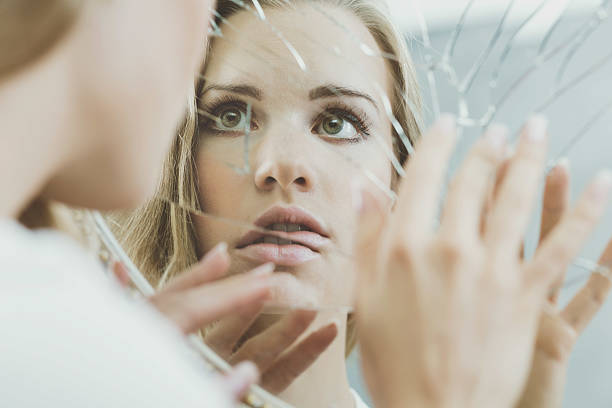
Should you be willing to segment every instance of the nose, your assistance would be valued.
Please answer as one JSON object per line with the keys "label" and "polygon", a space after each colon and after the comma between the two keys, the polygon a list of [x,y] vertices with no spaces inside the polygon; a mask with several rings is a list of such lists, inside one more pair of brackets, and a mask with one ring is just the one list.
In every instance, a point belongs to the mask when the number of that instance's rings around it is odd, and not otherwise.
{"label": "nose", "polygon": [[307,146],[295,137],[291,141],[283,140],[287,143],[280,143],[282,140],[265,140],[260,148],[258,154],[258,162],[254,171],[254,182],[257,188],[263,191],[269,191],[279,188],[285,191],[292,191],[307,192],[312,190],[316,185],[315,174],[312,168],[312,154],[309,154]]}

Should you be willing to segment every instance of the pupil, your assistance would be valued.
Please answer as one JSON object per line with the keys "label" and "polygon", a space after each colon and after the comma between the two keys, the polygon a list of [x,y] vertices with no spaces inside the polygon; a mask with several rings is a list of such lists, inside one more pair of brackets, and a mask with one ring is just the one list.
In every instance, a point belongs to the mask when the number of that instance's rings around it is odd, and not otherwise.
{"label": "pupil", "polygon": [[343,119],[336,117],[330,119],[324,123],[324,128],[327,133],[331,134],[335,134],[339,133],[342,128],[343,123]]}
{"label": "pupil", "polygon": [[238,125],[240,121],[240,112],[239,112],[235,110],[230,110],[223,113],[223,114],[221,118],[222,124],[226,127],[234,127]]}

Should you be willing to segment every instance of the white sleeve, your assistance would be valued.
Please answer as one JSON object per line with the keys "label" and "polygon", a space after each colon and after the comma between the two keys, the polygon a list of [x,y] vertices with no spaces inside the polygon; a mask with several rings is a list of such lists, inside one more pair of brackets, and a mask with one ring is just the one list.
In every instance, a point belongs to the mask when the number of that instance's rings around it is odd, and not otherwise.
{"label": "white sleeve", "polygon": [[205,372],[177,331],[150,307],[127,298],[105,277],[95,261],[81,253],[80,249],[55,233],[45,237],[31,237],[35,233],[18,231],[22,235],[6,234],[7,227],[0,222],[0,407],[56,407],[60,408],[105,407],[230,407],[230,402],[222,387]]}

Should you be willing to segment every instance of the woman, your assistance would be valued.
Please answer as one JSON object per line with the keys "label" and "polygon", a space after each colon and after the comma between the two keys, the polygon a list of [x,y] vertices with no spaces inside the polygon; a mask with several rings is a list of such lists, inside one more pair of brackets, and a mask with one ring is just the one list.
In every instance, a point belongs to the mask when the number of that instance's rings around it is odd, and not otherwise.
{"label": "woman", "polygon": [[[233,261],[230,273],[236,274],[266,262],[276,263],[272,304],[291,308],[307,306],[322,310],[308,332],[319,333],[334,321],[340,330],[318,361],[307,360],[304,374],[282,373],[292,381],[280,382],[266,370],[287,364],[274,347],[262,340],[266,330],[287,326],[295,313],[280,320],[250,313],[230,322],[222,320],[205,334],[206,340],[232,362],[252,356],[263,371],[264,386],[297,406],[350,406],[363,403],[351,393],[346,377],[344,358],[354,343],[354,321],[341,306],[352,305],[352,284],[356,267],[350,258],[357,224],[351,198],[351,179],[373,180],[388,194],[398,183],[387,153],[392,152],[397,162],[403,164],[408,155],[401,133],[413,144],[419,139],[416,114],[408,108],[420,106],[412,65],[402,41],[382,10],[372,1],[320,1],[315,3],[260,1],[263,10],[243,9],[231,1],[219,1],[217,11],[217,35],[211,45],[201,80],[196,92],[198,121],[193,108],[168,160],[158,197],[126,223],[128,249],[154,283],[161,285],[219,242],[226,242]],[[402,132],[392,127],[380,89],[388,96]],[[370,57],[361,51],[367,47],[375,56],[388,55],[388,59]],[[282,232],[265,234],[249,225]],[[189,215],[189,209],[206,212],[207,216]],[[315,316],[302,317],[306,326]],[[499,140],[503,131],[491,131]],[[179,202],[181,206],[169,205],[168,201]]]}
{"label": "woman", "polygon": [[[321,233],[300,232],[307,240],[326,239],[328,248],[312,251],[309,247],[293,245],[287,254],[258,254],[260,250],[269,251],[271,245],[248,245],[259,237],[249,237],[247,229],[204,217],[194,217],[193,229],[185,211],[154,201],[125,228],[134,234],[127,239],[131,252],[156,284],[167,278],[155,274],[162,270],[171,277],[220,242],[227,242],[232,262],[231,274],[268,262],[275,263],[273,303],[278,306],[330,308],[327,312],[321,312],[310,330],[314,333],[337,321],[338,334],[323,355],[290,386],[273,381],[265,368],[284,366],[287,362],[253,357],[264,368],[263,385],[297,406],[353,406],[354,398],[349,389],[344,359],[354,344],[354,323],[339,306],[349,306],[354,267],[346,254],[352,253],[352,237],[355,232],[349,179],[366,169],[390,191],[395,177],[385,155],[385,148],[405,160],[407,150],[398,137],[394,137],[375,83],[379,83],[388,95],[394,95],[394,111],[412,142],[419,138],[415,119],[402,95],[408,95],[412,106],[419,106],[415,76],[405,45],[384,14],[373,2],[322,2],[323,12],[306,4],[296,4],[296,10],[276,9],[282,2],[261,2],[268,22],[282,32],[303,58],[308,70],[304,74],[282,45],[269,48],[277,39],[272,30],[265,30],[263,37],[252,38],[262,23],[253,13],[243,10],[231,1],[220,1],[217,8],[222,36],[213,39],[197,94],[200,116],[196,128],[194,116],[190,117],[183,133],[175,145],[164,176],[162,198],[179,197],[180,201],[220,217],[269,226],[297,217],[313,228],[316,223]],[[382,59],[365,56],[336,24],[324,19],[325,13],[330,13],[371,49],[392,53],[399,58],[386,64]],[[256,335],[276,319],[260,317],[239,342],[248,340],[231,361],[240,361],[249,350],[263,351]],[[244,174],[234,169],[242,167],[243,143],[236,140],[244,130],[247,103],[252,107],[252,128],[249,157],[251,173]],[[278,140],[279,134],[260,136],[264,115],[279,127],[288,126],[285,140]],[[219,337],[227,338],[224,328],[232,325],[223,321],[207,334],[207,342],[220,346]],[[335,38],[344,57],[338,58],[328,51],[324,38]],[[308,325],[315,316],[297,312],[277,324],[282,326],[301,317]],[[192,154],[196,162],[197,176],[189,165],[180,170],[182,178],[176,183],[177,163],[191,163]],[[275,60],[275,70],[262,58],[251,57],[265,48]],[[287,121],[289,94],[293,113],[300,116],[300,124]],[[161,244],[147,237],[171,237],[175,230],[174,241],[162,242],[161,251],[151,249]],[[319,28],[300,41],[294,35],[310,26]],[[225,137],[216,125],[230,124]],[[256,318],[254,314],[243,318],[247,326]],[[274,358],[273,347],[268,343],[265,350]],[[309,160],[299,160],[305,150],[309,151]],[[262,98],[253,97],[255,87],[259,88]],[[283,73],[284,81],[280,82],[274,71]],[[165,254],[163,259],[151,258],[157,253]],[[237,78],[243,72],[259,73]],[[370,140],[365,143],[366,133],[372,133]],[[353,69],[356,61],[363,69]],[[331,134],[333,125],[341,126]],[[329,167],[334,159],[338,165]]]}
{"label": "woman", "polygon": [[[4,370],[0,398],[4,406],[167,406],[178,402],[182,406],[230,406],[255,379],[253,370],[246,365],[228,381],[213,380],[195,364],[176,329],[145,305],[127,301],[119,289],[104,278],[96,259],[59,231],[31,231],[18,221],[27,212],[25,219],[39,225],[42,217],[35,214],[41,202],[53,201],[81,207],[112,209],[139,204],[155,185],[155,178],[201,61],[201,44],[206,35],[211,1],[184,1],[179,8],[170,3],[133,0],[114,2],[62,0],[4,0],[0,4],[0,185],[2,192],[0,203],[0,318],[3,328],[0,362]],[[219,297],[213,307],[193,304],[188,308],[175,302],[168,310],[197,327],[239,308],[263,301],[268,291],[265,274],[248,278],[249,282],[227,281],[204,286],[205,281],[221,276],[228,263],[222,254],[214,254],[199,263],[176,290],[180,295],[197,289]],[[157,300],[167,304],[172,294],[161,294]],[[144,378],[153,368],[164,375]]]}

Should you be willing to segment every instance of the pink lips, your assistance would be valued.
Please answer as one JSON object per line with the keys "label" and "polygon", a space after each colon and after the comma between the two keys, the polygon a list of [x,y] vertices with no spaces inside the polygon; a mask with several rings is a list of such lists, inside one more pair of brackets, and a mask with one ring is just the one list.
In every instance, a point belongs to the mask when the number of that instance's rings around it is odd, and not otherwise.
{"label": "pink lips", "polygon": [[[331,242],[323,224],[306,211],[296,207],[285,208],[277,206],[267,211],[256,220],[254,224],[258,227],[269,230],[273,224],[291,224],[301,226],[299,231],[273,231],[270,235],[260,231],[250,231],[241,238],[236,246],[238,254],[258,262],[272,262],[278,265],[287,266],[295,266],[320,257],[320,251]],[[275,237],[282,242],[263,242],[266,237],[266,241],[270,241],[269,237]]]}

